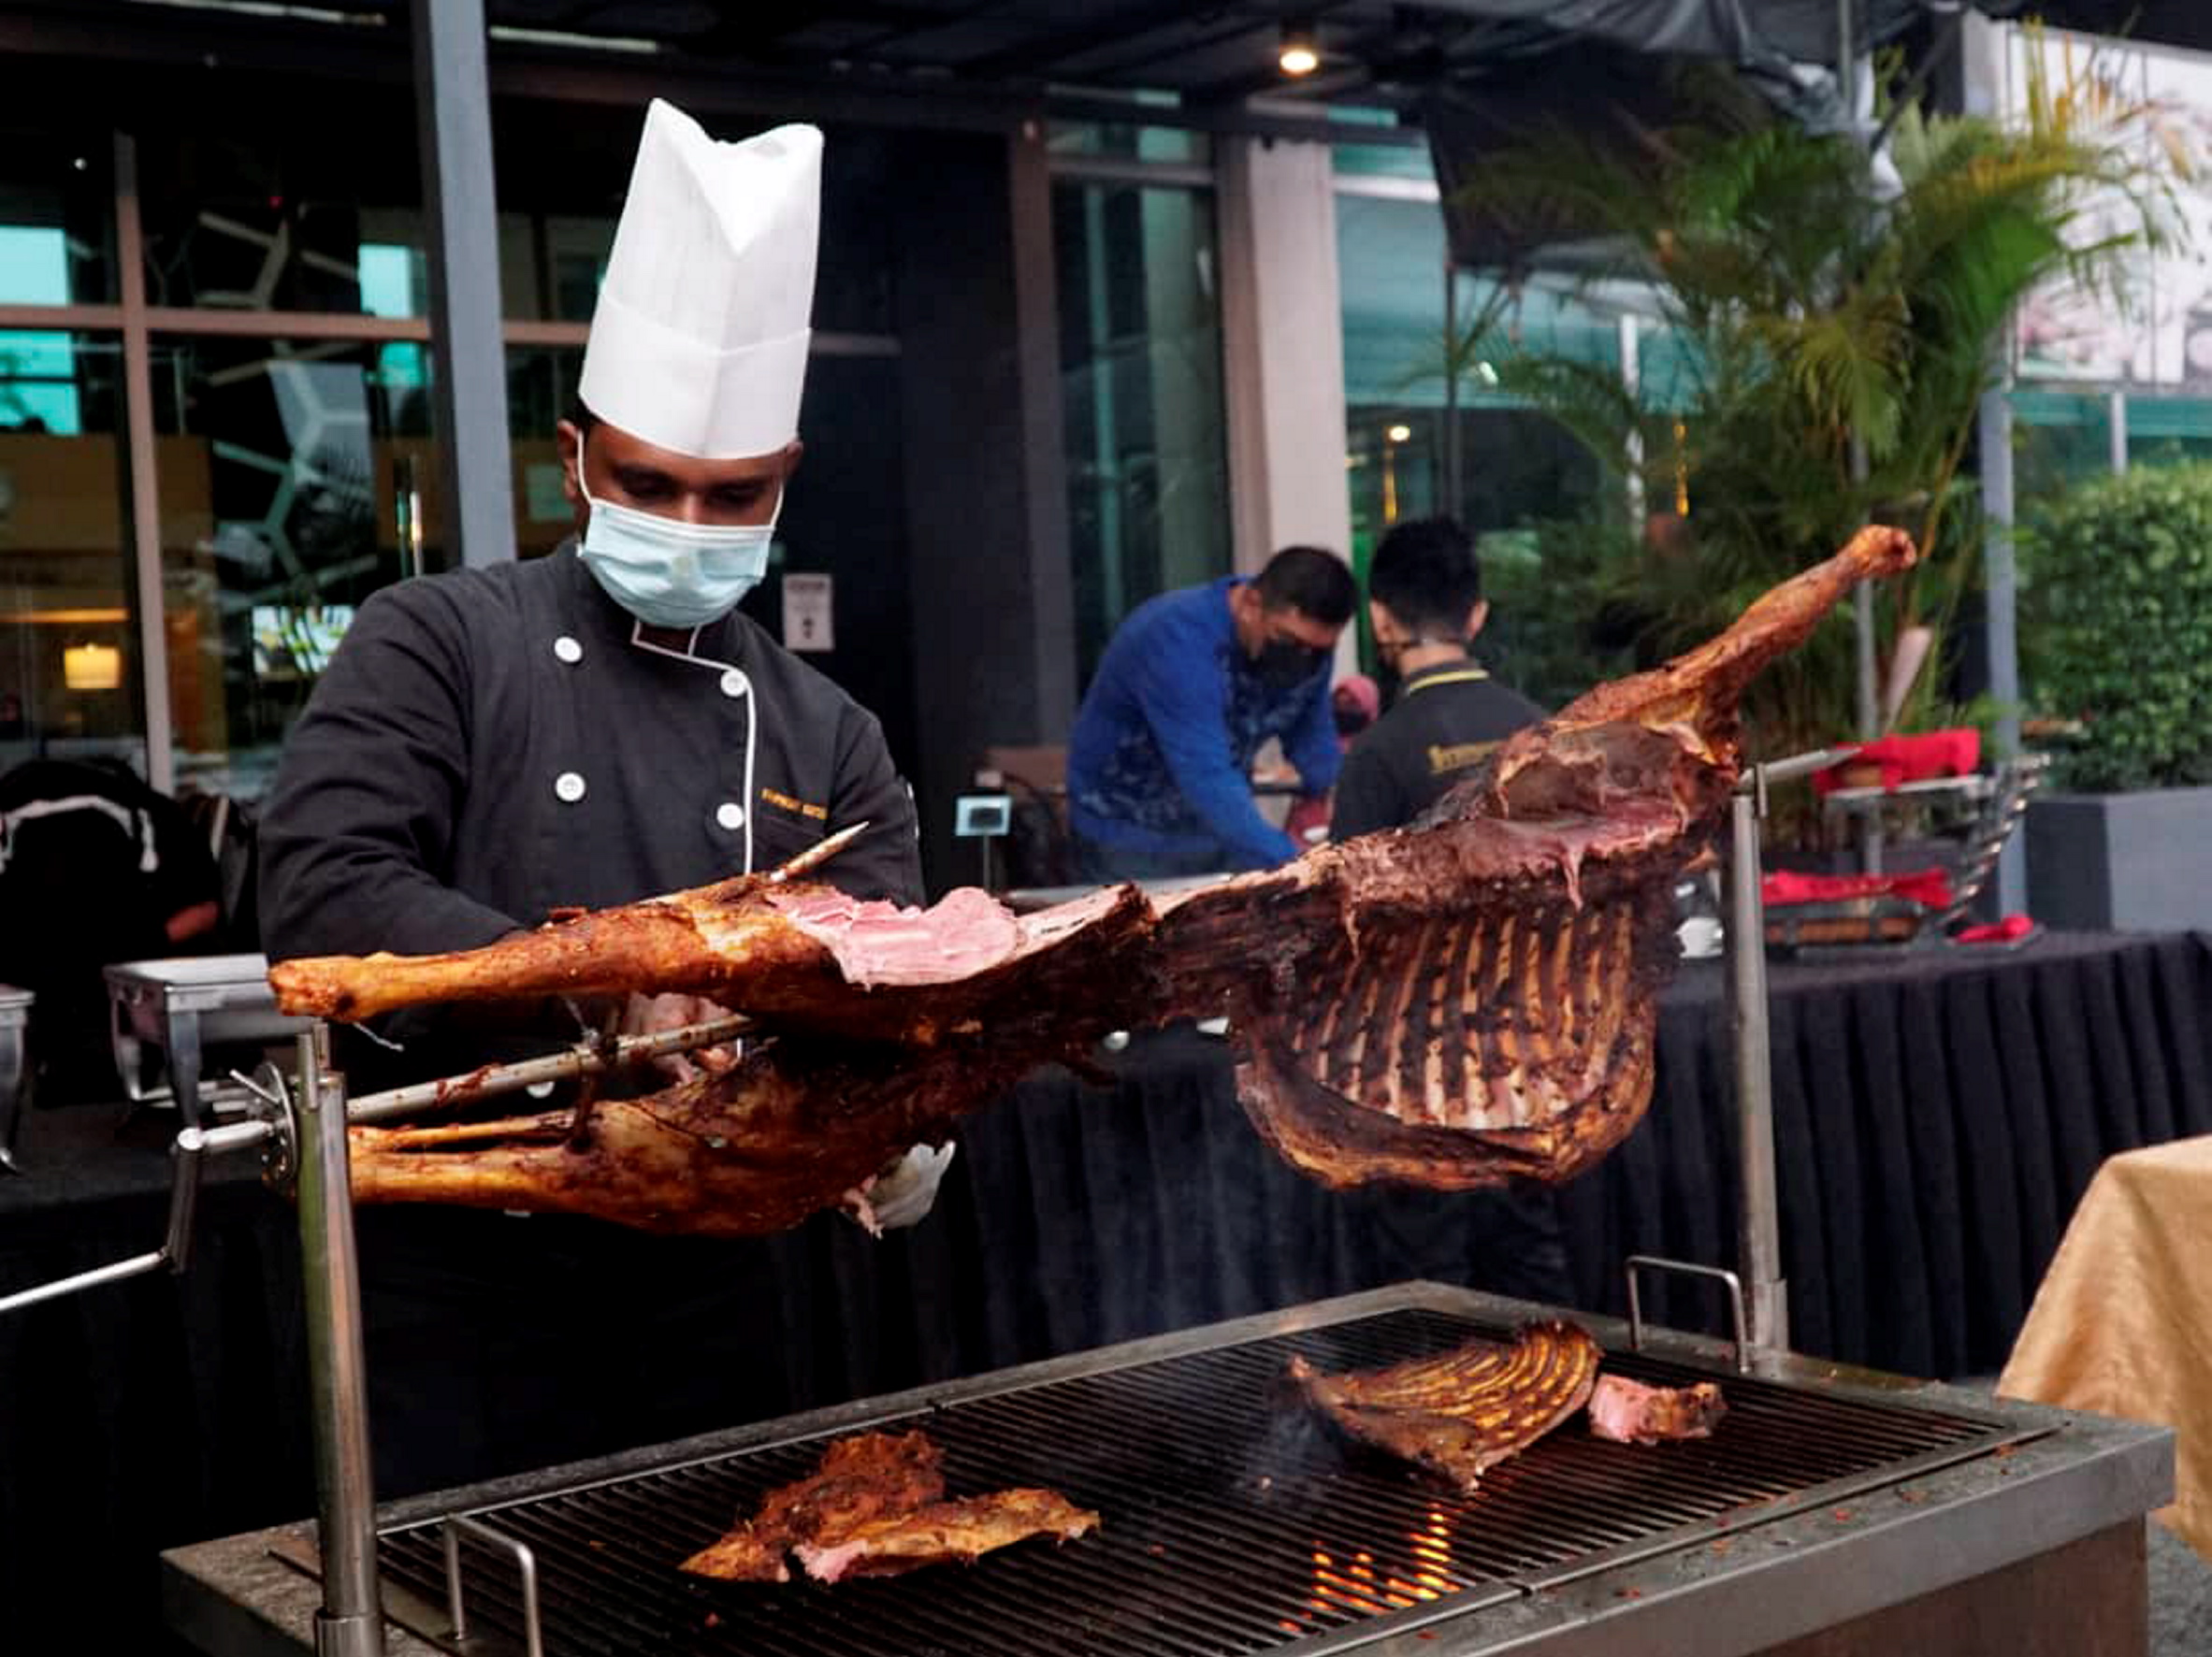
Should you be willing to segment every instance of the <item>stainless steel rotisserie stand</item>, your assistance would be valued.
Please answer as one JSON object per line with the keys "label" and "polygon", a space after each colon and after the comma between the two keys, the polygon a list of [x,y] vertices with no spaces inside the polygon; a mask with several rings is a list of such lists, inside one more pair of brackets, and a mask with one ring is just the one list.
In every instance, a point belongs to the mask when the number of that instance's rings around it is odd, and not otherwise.
{"label": "stainless steel rotisserie stand", "polygon": [[586,1040],[566,1052],[374,1095],[348,1103],[342,1077],[330,1068],[328,1028],[318,1020],[298,1032],[293,1078],[267,1065],[257,1078],[235,1076],[251,1101],[249,1119],[211,1130],[191,1123],[176,1136],[166,1234],[157,1248],[0,1297],[0,1316],[154,1272],[181,1273],[191,1262],[202,1168],[209,1157],[257,1149],[270,1185],[295,1192],[298,1216],[318,1507],[318,1602],[312,1616],[311,1648],[322,1657],[377,1657],[388,1650],[379,1596],[360,1290],[353,1210],[348,1130],[352,1122],[376,1122],[728,1042],[749,1028],[743,1016],[730,1016],[652,1035]]}
{"label": "stainless steel rotisserie stand", "polygon": [[1851,755],[1852,749],[1830,749],[1745,768],[1731,799],[1728,858],[1729,907],[1724,936],[1729,966],[1729,999],[1740,1140],[1739,1265],[1750,1340],[1758,1347],[1786,1351],[1789,1345],[1786,1288],[1781,1262],[1778,1177],[1775,1160],[1770,1022],[1762,877],[1761,826],[1768,810],[1768,789],[1774,784],[1812,774]]}
{"label": "stainless steel rotisserie stand", "polygon": [[[1355,1650],[1395,1657],[1535,1651],[1592,1657],[1683,1651],[1712,1657],[1786,1650],[1796,1641],[1879,1623],[1889,1645],[1822,1644],[1820,1651],[2001,1650],[1996,1645],[1915,1644],[1913,1607],[1938,1605],[1956,1620],[1963,1593],[2017,1596],[2026,1572],[2059,1571],[2086,1616],[2143,1619],[2142,1517],[2173,1493],[2173,1436],[2164,1430],[1993,1400],[1958,1389],[1850,1372],[1786,1354],[1752,1351],[1755,1380],[1737,1380],[1732,1349],[1705,1338],[1649,1331],[1639,1358],[1716,1376],[1756,1411],[1755,1383],[1837,1410],[1919,1410],[1970,1420],[1980,1435],[1947,1453],[1923,1453],[1843,1493],[1824,1487],[1574,1562],[1509,1572],[1485,1584],[1321,1633],[1290,1630],[1279,1650],[1304,1657]],[[376,1517],[386,1537],[468,1516],[513,1532],[532,1503],[563,1509],[638,1485],[594,1549],[631,1547],[655,1477],[684,1480],[710,1462],[875,1425],[925,1425],[950,1434],[962,1410],[1048,1396],[1053,1387],[1094,1382],[1178,1362],[1217,1363],[1255,1342],[1346,1327],[1409,1309],[1508,1326],[1542,1309],[1440,1285],[1413,1284],[1145,1341],[392,1505]],[[173,1625],[214,1657],[267,1657],[312,1650],[323,1592],[303,1568],[313,1561],[311,1528],[298,1524],[182,1549],[165,1555],[165,1595]],[[1027,1564],[1117,1599],[1128,1592],[1126,1556],[1160,1552],[1123,1543],[1120,1562],[1078,1545],[1035,1553]],[[393,1657],[423,1657],[446,1648],[408,1630],[441,1630],[442,1614],[426,1596],[386,1582]],[[1207,1524],[1172,1549],[1190,1564],[1162,1570],[1220,1597],[1213,1576],[1238,1568],[1235,1541]],[[880,1605],[889,1584],[851,1589],[749,1589],[800,1610],[855,1594]],[[644,1628],[624,1644],[600,1625],[584,1641],[588,1650],[656,1651],[676,1648]],[[972,1650],[1046,1652],[1018,1622],[996,1624]],[[1582,1318],[1618,1362],[1630,1362],[1629,1331],[1616,1320]],[[1261,1390],[1227,1401],[1241,1413],[1295,1410]],[[1012,1558],[954,1574],[937,1592],[979,1586]],[[1132,1513],[1106,1510],[1102,1539],[1138,1522]],[[1566,1507],[1592,1502],[1568,1479],[1555,1488]],[[1100,1454],[1093,1445],[1065,1447],[1070,1469]],[[600,1614],[619,1619],[623,1608],[585,1585]],[[1215,1650],[1200,1637],[1142,1650]],[[561,1648],[560,1618],[547,1613],[547,1648]]]}
{"label": "stainless steel rotisserie stand", "polygon": [[[320,1657],[377,1657],[388,1650],[379,1596],[362,1313],[352,1200],[348,1128],[352,1122],[379,1122],[471,1098],[486,1097],[725,1041],[745,1029],[745,1020],[732,1016],[654,1036],[591,1044],[542,1059],[484,1068],[468,1076],[404,1088],[348,1103],[342,1078],[329,1068],[328,1027],[319,1022],[299,1037],[295,1126],[297,1192],[318,1502],[316,1558],[323,1593],[315,1614],[313,1649]],[[455,1636],[460,1634],[458,1565],[452,1584]],[[533,1568],[526,1552],[519,1563],[526,1578]]]}

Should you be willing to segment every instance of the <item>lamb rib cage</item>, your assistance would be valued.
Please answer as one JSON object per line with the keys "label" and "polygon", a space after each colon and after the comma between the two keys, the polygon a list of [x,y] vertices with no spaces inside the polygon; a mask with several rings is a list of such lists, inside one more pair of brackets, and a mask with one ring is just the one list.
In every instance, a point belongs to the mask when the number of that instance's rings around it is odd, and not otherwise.
{"label": "lamb rib cage", "polygon": [[1283,1045],[1314,1082],[1403,1122],[1464,1130],[1530,1127],[1593,1095],[1623,1047],[1631,1047],[1622,998],[1607,989],[1628,982],[1634,938],[1629,904],[1583,909],[1553,904],[1530,916],[1478,914],[1391,925],[1363,935],[1360,948],[1328,951],[1301,985],[1309,997],[1285,1008]]}
{"label": "lamb rib cage", "polygon": [[1295,1167],[1329,1185],[1347,1186],[1381,1178],[1454,1189],[1500,1183],[1514,1175],[1564,1178],[1612,1148],[1632,1129],[1649,1094],[1655,1056],[1655,992],[1670,965],[1671,889],[1643,880],[1576,907],[1562,901],[1363,927],[1356,942],[1322,954],[1294,994],[1247,1010],[1248,1058],[1239,1069],[1239,1095],[1259,1131]]}

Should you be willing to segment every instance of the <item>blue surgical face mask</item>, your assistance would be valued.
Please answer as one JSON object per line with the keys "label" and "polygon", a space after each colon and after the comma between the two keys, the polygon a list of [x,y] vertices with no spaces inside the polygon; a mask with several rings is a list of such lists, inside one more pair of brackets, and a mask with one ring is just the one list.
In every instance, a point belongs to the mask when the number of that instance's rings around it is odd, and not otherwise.
{"label": "blue surgical face mask", "polygon": [[[729,526],[690,524],[592,497],[584,481],[580,455],[577,483],[589,509],[579,556],[610,597],[639,620],[650,626],[679,629],[699,627],[726,614],[765,576],[775,525]],[[775,514],[780,517],[780,489]]]}

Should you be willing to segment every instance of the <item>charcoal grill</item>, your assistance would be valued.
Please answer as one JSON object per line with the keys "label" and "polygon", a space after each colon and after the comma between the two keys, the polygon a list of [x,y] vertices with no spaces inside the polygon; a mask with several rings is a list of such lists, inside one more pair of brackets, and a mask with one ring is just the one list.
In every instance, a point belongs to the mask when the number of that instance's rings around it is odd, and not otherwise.
{"label": "charcoal grill", "polygon": [[[1757,1353],[1757,1375],[1739,1375],[1717,1344],[1669,1333],[1631,1351],[1624,1327],[1592,1318],[1612,1372],[1662,1384],[1719,1379],[1731,1410],[1710,1441],[1645,1448],[1604,1444],[1572,1423],[1491,1474],[1471,1497],[1338,1439],[1281,1384],[1292,1353],[1329,1369],[1387,1363],[1509,1330],[1546,1310],[1436,1285],[1410,1285],[409,1503],[380,1512],[378,1551],[396,1653],[524,1650],[528,1620],[509,1543],[530,1550],[545,1652],[764,1653],[884,1657],[1215,1657],[1228,1653],[1583,1651],[1756,1651],[2132,1526],[2139,1568],[2142,1514],[2171,1491],[2171,1438],[2163,1433]],[[1031,1542],[960,1568],[830,1588],[698,1583],[674,1569],[773,1487],[810,1472],[829,1438],[867,1427],[918,1428],[942,1447],[953,1493],[1042,1483],[1103,1514],[1100,1532],[1062,1547]],[[316,1593],[311,1534],[304,1526],[179,1550],[166,1560],[174,1618],[210,1651],[267,1651],[269,1632],[288,1628],[305,1650]],[[470,1639],[452,1643],[444,1531],[457,1518]]]}

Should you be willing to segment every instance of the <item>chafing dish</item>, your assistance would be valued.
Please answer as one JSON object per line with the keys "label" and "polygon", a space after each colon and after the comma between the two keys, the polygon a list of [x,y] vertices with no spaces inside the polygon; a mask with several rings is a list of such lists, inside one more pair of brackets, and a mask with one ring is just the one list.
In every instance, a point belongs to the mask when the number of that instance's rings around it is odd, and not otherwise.
{"label": "chafing dish", "polygon": [[259,953],[141,960],[105,968],[112,1013],[111,1034],[116,1064],[128,1099],[136,1105],[175,1103],[188,1125],[200,1124],[202,1105],[217,1110],[239,1102],[241,1090],[222,1084],[202,1088],[206,1052],[217,1046],[259,1047],[305,1030],[309,1021],[280,1014],[267,979],[267,959]]}

